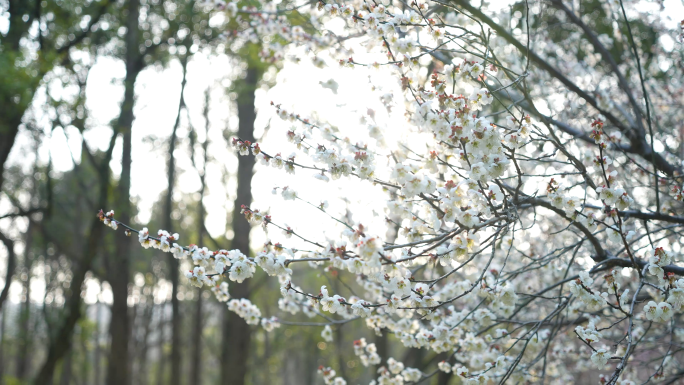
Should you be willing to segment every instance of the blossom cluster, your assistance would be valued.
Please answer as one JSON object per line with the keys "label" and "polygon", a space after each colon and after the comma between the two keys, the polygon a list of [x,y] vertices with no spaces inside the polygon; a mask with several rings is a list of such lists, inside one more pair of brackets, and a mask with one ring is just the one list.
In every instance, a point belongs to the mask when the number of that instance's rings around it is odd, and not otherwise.
{"label": "blossom cluster", "polygon": [[[191,284],[211,287],[218,299],[250,323],[271,330],[287,322],[283,317],[266,319],[248,299],[231,299],[225,279],[241,282],[256,275],[257,267],[280,283],[278,309],[287,317],[323,318],[322,339],[333,341],[333,326],[361,322],[374,334],[387,333],[405,348],[430,350],[447,358],[428,369],[410,368],[393,357],[380,357],[375,345],[359,338],[353,345],[354,353],[364,366],[381,365],[373,384],[401,384],[421,381],[440,372],[452,373],[467,384],[544,382],[569,384],[577,371],[609,367],[613,373],[599,378],[602,383],[618,384],[676,373],[671,363],[680,352],[662,346],[684,343],[684,336],[675,325],[684,304],[684,281],[681,277],[682,163],[674,151],[680,135],[646,134],[666,114],[672,126],[682,118],[660,106],[672,105],[668,88],[649,82],[651,96],[644,95],[647,112],[625,84],[655,81],[621,73],[628,63],[610,66],[601,48],[623,42],[603,34],[586,42],[581,24],[560,43],[549,38],[541,44],[523,44],[530,36],[524,18],[546,18],[546,11],[527,3],[524,10],[486,16],[487,6],[472,8],[466,0],[446,4],[421,0],[409,2],[324,1],[298,6],[296,12],[306,17],[306,25],[291,25],[289,4],[220,3],[216,6],[241,28],[231,45],[260,43],[260,57],[265,63],[304,62],[342,74],[362,72],[377,103],[365,109],[357,125],[350,118],[339,122],[306,110],[306,101],[272,101],[274,135],[257,142],[234,138],[231,143],[237,155],[254,157],[259,165],[290,179],[272,190],[275,197],[268,212],[243,205],[240,214],[275,238],[254,254],[178,245],[178,235],[161,230],[152,238],[146,228],[138,233],[141,246],[156,248],[193,263],[186,275]],[[297,184],[302,173],[346,191],[381,191],[387,200],[373,203],[373,216],[349,197],[315,196],[317,189]],[[352,282],[334,293],[295,275],[296,266],[312,269],[323,278],[352,277]],[[278,205],[298,208],[302,205],[315,208],[330,221],[312,232],[309,218],[278,215]],[[647,378],[636,367],[633,357],[643,351],[660,361]],[[326,384],[346,384],[333,368],[321,366],[318,371]],[[585,23],[559,8],[560,25]],[[119,225],[112,212],[99,215],[114,231]],[[569,46],[587,49],[581,61],[568,53]],[[320,84],[332,88],[334,80]]]}

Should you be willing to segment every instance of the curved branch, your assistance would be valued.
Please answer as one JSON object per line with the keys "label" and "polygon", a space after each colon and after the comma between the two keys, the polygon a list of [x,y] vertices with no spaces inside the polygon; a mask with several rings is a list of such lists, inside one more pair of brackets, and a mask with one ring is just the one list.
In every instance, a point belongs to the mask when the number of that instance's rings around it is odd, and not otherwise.
{"label": "curved branch", "polygon": [[[553,206],[551,203],[538,198],[530,197],[525,197],[522,201],[514,203],[527,203],[533,206],[540,206],[552,211],[567,220],[585,235],[588,241],[591,243],[595,250],[599,259],[594,260],[601,261],[608,258],[608,253],[604,250],[599,241],[593,233],[582,224],[568,217],[564,211]],[[513,189],[511,187],[505,186],[509,191]]]}
{"label": "curved branch", "polygon": [[16,255],[14,251],[14,242],[3,234],[4,233],[0,232],[0,239],[8,250],[8,256],[7,269],[5,279],[5,286],[0,294],[0,311],[5,300],[7,299],[9,291],[11,284],[12,277],[16,268]]}

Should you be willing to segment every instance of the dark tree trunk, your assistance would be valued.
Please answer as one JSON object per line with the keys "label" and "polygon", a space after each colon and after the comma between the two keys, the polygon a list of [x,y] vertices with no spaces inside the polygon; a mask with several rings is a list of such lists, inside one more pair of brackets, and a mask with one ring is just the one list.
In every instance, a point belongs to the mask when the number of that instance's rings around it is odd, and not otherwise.
{"label": "dark tree trunk", "polygon": [[142,338],[140,342],[141,346],[139,350],[138,367],[137,379],[136,383],[140,385],[145,385],[148,381],[148,372],[147,367],[148,361],[149,339],[154,310],[154,296],[150,295],[148,299],[148,304],[146,307],[143,318],[143,325],[144,329]]}
{"label": "dark tree trunk", "polygon": [[62,363],[62,369],[60,377],[60,385],[69,385],[71,381],[72,377],[72,368],[73,354],[73,349],[70,349]]}
{"label": "dark tree trunk", "polygon": [[453,376],[453,374],[451,373],[447,373],[440,371],[437,376],[437,385],[448,385]]}
{"label": "dark tree trunk", "polygon": [[[197,299],[195,305],[194,325],[193,330],[190,378],[189,384],[201,384],[202,366],[201,368],[202,332],[203,325],[202,318],[202,298],[203,292],[201,288],[197,288]],[[208,160],[208,155],[207,151],[209,142],[208,136],[209,130],[208,116],[209,108],[209,88],[205,94],[205,107],[203,113],[205,120],[205,140],[203,144],[203,155],[202,170],[200,171],[197,167],[194,156],[192,156],[193,165],[200,175],[201,185],[197,216],[198,245],[202,245],[204,241],[204,235],[205,229],[204,220],[205,212],[203,204],[203,200],[206,190],[206,168]],[[191,153],[194,154],[194,149],[191,148]]]}
{"label": "dark tree trunk", "polygon": [[[4,165],[8,157],[15,140],[21,120],[21,115],[20,115],[6,122],[4,121],[0,121],[0,189],[4,181]],[[11,108],[7,109],[11,111]]]}
{"label": "dark tree trunk", "polygon": [[380,356],[382,360],[379,364],[375,366],[376,372],[377,374],[377,371],[389,357],[388,355],[389,351],[388,346],[389,345],[388,332],[387,330],[381,330],[381,336],[375,336],[374,342],[376,345],[378,355]]}
{"label": "dark tree trunk", "polygon": [[189,384],[196,385],[201,384],[202,378],[201,352],[202,346],[202,330],[203,324],[202,305],[203,301],[202,298],[203,290],[197,287],[196,291],[197,299],[195,303],[194,326],[192,331],[193,335],[191,348],[192,348],[190,376]]}
{"label": "dark tree trunk", "polygon": [[80,372],[77,384],[82,384],[84,385],[89,383],[90,373],[91,366],[90,368],[88,357],[89,355],[88,343],[89,343],[88,336],[84,335],[81,339],[81,351],[83,352],[83,356],[80,362]]}
{"label": "dark tree trunk", "polygon": [[0,310],[2,310],[2,307],[9,293],[9,290],[14,272],[16,268],[16,255],[14,251],[14,243],[11,239],[7,237],[0,231],[0,240],[4,245],[7,250],[8,255],[7,260],[7,264],[5,280],[5,285],[3,289],[0,293]]}
{"label": "dark tree trunk", "polygon": [[25,295],[25,299],[22,304],[19,317],[20,332],[20,336],[18,348],[17,360],[16,377],[21,380],[23,380],[27,377],[29,366],[29,356],[28,354],[31,340],[30,321],[30,285],[31,281],[30,272],[30,266],[28,266],[28,275],[23,288]]}
{"label": "dark tree trunk", "polygon": [[[130,381],[129,362],[129,348],[130,320],[127,303],[130,268],[130,258],[131,240],[122,230],[116,233],[116,250],[114,263],[110,263],[109,280],[113,295],[112,314],[110,324],[110,331],[111,341],[107,372],[107,385],[128,385]],[[138,49],[139,34],[138,23],[140,8],[140,0],[130,0],[127,5],[127,30],[125,39],[126,45],[126,72],[124,96],[119,117],[117,124],[123,139],[122,170],[118,188],[117,211],[117,218],[124,223],[130,223],[131,215],[130,190],[131,162],[131,134],[134,117],[133,111],[135,99],[134,88],[137,77],[142,68],[142,63]]]}
{"label": "dark tree trunk", "polygon": [[167,326],[165,319],[166,319],[165,314],[167,303],[165,302],[160,305],[158,325],[159,335],[159,339],[158,343],[159,349],[159,361],[157,369],[156,380],[157,380],[156,385],[164,385],[166,361],[166,354],[164,353],[165,335],[165,331]]}
{"label": "dark tree trunk", "polygon": [[0,379],[4,378],[4,349],[6,329],[7,312],[6,310],[2,312],[2,316],[0,328]]}
{"label": "dark tree trunk", "polygon": [[[108,358],[107,379],[107,385],[129,384],[128,357],[128,349],[130,321],[127,302],[128,298],[130,240],[122,230],[116,233],[116,242],[115,263],[111,263],[112,270],[108,272],[109,280],[113,295],[113,303],[111,309],[110,334],[111,338],[110,350]],[[128,131],[123,133],[123,145],[122,172],[119,184],[119,201],[116,206],[119,211],[116,216],[124,223],[130,223],[130,197],[131,141],[130,124]]]}
{"label": "dark tree trunk", "polygon": [[[179,385],[181,373],[181,322],[180,303],[178,298],[179,272],[179,262],[169,253],[167,259],[169,267],[169,273],[172,286],[172,295],[171,300],[172,308],[171,331],[171,372],[170,385]],[[173,198],[175,179],[175,159],[173,154],[176,148],[177,136],[177,130],[180,124],[181,112],[185,108],[184,93],[186,82],[186,74],[188,58],[186,55],[180,58],[182,69],[182,79],[178,111],[169,143],[167,178],[167,194],[165,198],[164,222],[165,230],[170,231],[173,227],[172,217],[173,203]]]}
{"label": "dark tree trunk", "polygon": [[101,373],[100,375],[101,367],[101,318],[102,316],[101,311],[102,305],[99,301],[99,294],[98,296],[98,300],[95,305],[96,307],[96,315],[94,336],[95,342],[95,349],[93,359],[94,363],[93,364],[94,381],[93,382],[94,385],[101,385]]}
{"label": "dark tree trunk", "polygon": [[[248,367],[249,350],[251,339],[251,330],[244,320],[224,308],[221,379],[223,385],[244,385]],[[247,220],[240,213],[242,205],[249,206],[252,200],[251,187],[255,157],[251,155],[238,157],[237,188],[237,197],[235,201],[232,217],[232,223],[234,235],[231,245],[231,249],[239,249],[246,255],[250,255],[249,238],[251,227]],[[239,123],[238,130],[238,136],[243,140],[254,142],[254,124],[256,116],[254,103],[255,99],[255,90],[261,75],[260,70],[250,64],[247,69],[246,77],[237,85],[237,102]],[[246,298],[249,294],[249,279],[241,283],[231,283],[231,297],[236,298]]]}
{"label": "dark tree trunk", "polygon": [[[144,310],[141,304],[135,304],[129,312],[129,333],[128,337],[129,345],[128,354],[130,358],[127,361],[127,368],[129,376],[129,382],[133,382],[133,372],[134,360],[136,359],[135,348],[136,347],[134,334],[135,326],[137,322],[138,316],[141,309]],[[129,287],[129,296],[131,295],[131,291]]]}
{"label": "dark tree trunk", "polygon": [[30,222],[28,227],[25,241],[24,262],[27,277],[24,283],[23,291],[25,296],[21,308],[19,321],[21,333],[20,343],[18,347],[19,349],[17,356],[17,368],[16,375],[18,379],[25,380],[28,374],[29,364],[29,351],[31,339],[30,324],[30,293],[31,277],[32,259],[30,255],[33,238],[32,230],[33,224]]}

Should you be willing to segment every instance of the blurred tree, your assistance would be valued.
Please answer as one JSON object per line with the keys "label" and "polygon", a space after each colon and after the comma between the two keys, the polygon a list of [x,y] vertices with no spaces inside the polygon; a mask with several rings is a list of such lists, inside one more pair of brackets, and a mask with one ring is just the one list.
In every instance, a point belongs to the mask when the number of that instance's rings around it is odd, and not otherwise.
{"label": "blurred tree", "polygon": [[[9,191],[4,187],[5,177],[5,164],[21,126],[24,116],[45,76],[57,66],[69,66],[71,62],[71,51],[90,45],[97,45],[108,39],[108,32],[95,27],[107,11],[113,1],[73,1],[67,2],[21,1],[11,0],[2,4],[2,13],[7,15],[8,24],[7,31],[0,41],[0,65],[3,69],[0,73],[0,102],[3,112],[0,117],[0,187],[4,193]],[[6,278],[6,287],[0,295],[0,307],[6,298],[15,264],[15,255],[11,249],[12,243],[4,234],[0,234],[0,238],[9,249],[8,267]],[[25,340],[16,364],[19,378],[25,377],[27,368],[26,352],[28,340]],[[32,207],[23,210],[18,206],[20,215],[25,216],[40,210]],[[27,303],[25,307],[24,317],[28,323],[29,308]],[[27,266],[27,278],[30,278],[30,266]],[[65,319],[66,324],[72,323],[72,319]],[[102,233],[93,229],[92,235]]]}
{"label": "blurred tree", "polygon": [[95,27],[114,0],[89,1],[85,0],[74,0],[57,2],[38,0],[9,0],[2,3],[2,13],[7,13],[8,19],[7,31],[0,41],[0,79],[0,105],[4,107],[0,119],[0,188],[2,188],[4,166],[21,125],[22,119],[45,75],[62,62],[69,60],[70,50],[94,43],[106,38],[106,33],[102,32],[95,33]]}
{"label": "blurred tree", "polygon": [[14,242],[0,231],[0,239],[5,247],[7,251],[7,264],[5,276],[5,286],[0,293],[0,310],[2,307],[9,294],[9,290],[13,275],[16,268],[16,255],[14,249]]}
{"label": "blurred tree", "polygon": [[[54,194],[73,201],[64,205],[54,213],[58,219],[51,218],[40,222],[43,235],[50,243],[72,257],[71,281],[64,293],[65,301],[64,308],[56,323],[48,327],[49,336],[47,356],[34,380],[35,384],[50,384],[57,364],[70,349],[73,330],[82,313],[81,296],[81,287],[101,244],[102,232],[96,228],[100,219],[84,213],[93,213],[96,207],[103,207],[107,203],[110,192],[110,171],[109,162],[112,157],[117,132],[114,131],[106,151],[102,154],[90,153],[84,144],[83,155],[93,160],[92,164],[82,163],[88,167],[76,167],[70,180],[78,185],[86,179],[82,179],[85,172],[89,173],[90,188],[82,192],[97,191],[97,200],[91,203],[89,198],[79,198],[73,191]],[[63,228],[59,223],[79,215],[74,233]],[[89,226],[84,226],[88,217],[92,218]],[[85,205],[85,210],[72,208]],[[82,191],[80,187],[75,191]]]}
{"label": "blurred tree", "polygon": [[[225,385],[241,385],[245,383],[248,367],[247,363],[251,338],[251,331],[249,326],[242,318],[224,308],[223,340],[221,374],[221,383]],[[257,58],[255,52],[257,47],[253,45],[247,45],[247,54],[243,56],[247,63],[247,67],[243,78],[236,82],[234,90],[236,94],[237,113],[239,122],[237,136],[246,141],[255,142],[254,131],[254,124],[256,117],[254,103],[257,86],[266,68]],[[253,155],[238,157],[237,184],[237,194],[234,204],[232,220],[233,236],[231,243],[231,249],[238,249],[246,255],[250,255],[250,234],[251,226],[241,213],[242,206],[250,206],[252,200],[251,185],[255,160]],[[231,286],[231,296],[238,298],[248,298],[250,293],[248,280],[242,283],[236,283]]]}
{"label": "blurred tree", "polygon": [[[196,220],[197,234],[197,244],[200,245],[204,244],[204,239],[210,237],[206,232],[204,220],[205,216],[205,209],[203,201],[206,191],[206,180],[207,164],[209,160],[208,148],[209,144],[209,116],[210,94],[211,87],[205,91],[205,97],[203,114],[205,127],[204,132],[204,140],[201,144],[202,150],[202,155],[201,166],[197,163],[194,148],[193,149],[196,136],[194,129],[191,132],[191,160],[194,168],[200,178],[200,185],[199,198],[197,204],[197,216]],[[194,341],[192,349],[190,364],[190,375],[189,384],[200,384],[202,380],[202,361],[201,357],[202,347],[203,315],[202,309],[203,307],[203,292],[202,288],[197,288],[197,298],[195,305],[193,332],[193,336],[191,340]]]}
{"label": "blurred tree", "polygon": [[[189,57],[187,51],[186,54],[180,56],[180,60],[182,71],[182,77],[178,108],[175,121],[169,141],[168,159],[167,166],[167,190],[164,202],[164,228],[169,230],[173,228],[172,214],[173,208],[173,197],[176,179],[176,167],[174,153],[175,152],[178,138],[177,133],[180,126],[182,113],[186,110],[184,95],[185,89],[187,82],[186,76]],[[180,380],[181,341],[180,343],[181,332],[180,328],[181,324],[180,302],[178,297],[179,275],[180,264],[178,260],[174,258],[170,253],[166,255],[172,288],[171,299],[172,312],[171,327],[171,383],[178,384]],[[185,39],[185,50],[189,49],[189,40]]]}
{"label": "blurred tree", "polygon": [[[130,201],[130,191],[132,136],[131,132],[134,118],[134,103],[136,79],[145,66],[145,51],[141,52],[139,21],[140,17],[140,0],[130,0],[126,2],[123,23],[126,27],[124,61],[126,68],[126,72],[124,84],[124,98],[121,104],[121,110],[116,126],[123,139],[122,158],[122,170],[118,185],[117,208],[121,216],[130,222],[132,209]],[[110,331],[111,341],[106,379],[106,383],[112,385],[117,384],[126,385],[130,383],[129,372],[129,334],[130,330],[128,305],[130,266],[130,248],[131,244],[124,231],[116,232],[117,239],[115,256],[109,261],[107,270],[108,280],[111,286],[113,295],[113,302],[111,310]]]}
{"label": "blurred tree", "polygon": [[[130,202],[131,130],[133,118],[135,80],[140,72],[151,63],[167,63],[170,57],[165,48],[170,45],[178,45],[187,65],[187,55],[203,43],[204,39],[211,39],[219,34],[208,28],[208,15],[196,11],[195,1],[158,2],[133,0],[119,5],[110,0],[96,3],[73,1],[46,4],[38,1],[35,8],[28,2],[9,1],[10,26],[6,38],[2,38],[2,67],[11,70],[0,73],[2,104],[4,108],[15,102],[20,108],[8,108],[0,119],[2,168],[18,131],[23,113],[29,108],[33,95],[41,85],[41,78],[57,66],[61,66],[74,76],[66,78],[82,88],[74,103],[56,102],[48,95],[50,104],[57,112],[56,126],[65,126],[70,123],[82,132],[86,131],[85,85],[90,66],[75,66],[69,55],[69,49],[89,50],[91,55],[104,54],[122,58],[126,64],[126,76],[124,82],[124,97],[119,118],[112,125],[114,132],[103,158],[89,149],[83,141],[83,163],[73,163],[80,190],[95,189],[101,193],[96,202],[86,197],[82,202],[89,204],[86,209],[74,211],[92,213],[97,208],[104,207],[111,193],[109,164],[117,135],[121,134],[123,147],[122,172],[115,195],[118,211],[130,217]],[[93,262],[101,240],[101,232],[93,226],[78,225],[72,228],[85,239],[57,236],[47,221],[43,222],[36,217],[36,222],[57,246],[66,252],[74,270],[69,273],[71,280],[63,313],[49,333],[50,345],[48,356],[35,382],[50,381],[58,362],[70,348],[70,337],[82,310],[80,304],[80,288],[87,271],[94,267]],[[117,359],[108,361],[108,383],[127,383],[129,374],[128,339],[130,329],[127,305],[129,274],[129,250],[126,242],[120,239],[113,254],[106,260],[103,277],[110,281],[114,294],[113,319],[110,323],[112,341],[110,357]],[[16,261],[13,240],[0,233],[0,239],[9,248],[6,286],[0,296],[0,307],[7,296]],[[172,369],[174,379],[180,379],[180,345],[175,343]],[[88,187],[82,169],[89,169],[88,164],[95,167],[98,185]],[[38,53],[36,61],[28,66],[15,65],[21,60],[28,61],[34,51]],[[82,34],[75,32],[71,24],[87,25]],[[25,370],[20,354],[16,364],[19,374]],[[30,32],[30,27],[38,25],[38,37]],[[103,52],[97,52],[103,44],[114,40]],[[30,209],[18,211],[23,215],[38,211]],[[40,47],[29,44],[32,40],[39,41]],[[175,336],[180,335],[180,328],[175,326]],[[40,27],[41,23],[48,26],[49,32]],[[115,34],[125,31],[121,40]],[[11,94],[17,90],[25,92],[17,95]],[[69,103],[66,111],[61,107]],[[105,20],[106,26],[97,22]],[[73,246],[81,244],[82,249]]]}

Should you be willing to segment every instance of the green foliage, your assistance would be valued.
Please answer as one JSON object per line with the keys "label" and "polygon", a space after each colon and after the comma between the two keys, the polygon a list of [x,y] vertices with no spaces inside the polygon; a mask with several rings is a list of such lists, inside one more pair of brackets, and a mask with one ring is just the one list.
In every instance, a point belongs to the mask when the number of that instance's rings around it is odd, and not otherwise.
{"label": "green foliage", "polygon": [[[109,5],[110,0],[103,0],[98,2],[82,0],[42,1],[35,2],[23,1],[13,1],[9,11],[9,23],[8,32],[0,41],[0,82],[0,100],[6,111],[0,119],[0,131],[6,132],[15,129],[29,105],[44,76],[59,64],[70,60],[68,53],[70,48],[82,48],[91,42],[83,28],[90,26],[90,22],[99,19]],[[45,24],[45,28],[39,30],[37,34],[28,32],[38,16]],[[104,36],[101,32],[96,34],[95,40],[100,42]]]}

